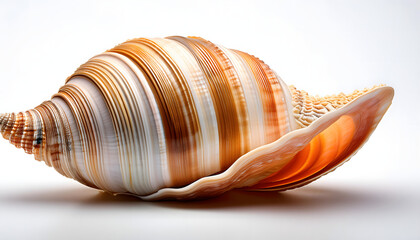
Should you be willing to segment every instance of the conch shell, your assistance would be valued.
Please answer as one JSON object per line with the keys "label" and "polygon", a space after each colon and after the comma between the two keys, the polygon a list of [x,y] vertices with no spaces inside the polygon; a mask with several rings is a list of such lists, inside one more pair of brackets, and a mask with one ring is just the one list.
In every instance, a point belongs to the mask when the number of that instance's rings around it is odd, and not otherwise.
{"label": "conch shell", "polygon": [[390,105],[393,97],[393,88],[384,86],[378,86],[346,95],[342,94],[325,97],[314,97],[292,86],[288,88],[277,74],[259,59],[241,51],[227,49],[199,37],[173,37],[150,39],[142,38],[130,40],[92,58],[67,79],[66,84],[49,100],[31,110],[24,112],[0,115],[1,134],[14,145],[56,169],[61,174],[88,186],[116,194],[131,194],[146,200],[171,199],[192,199],[216,196],[234,188],[244,188],[250,190],[287,190],[305,185],[332,171],[351,157],[365,143]]}

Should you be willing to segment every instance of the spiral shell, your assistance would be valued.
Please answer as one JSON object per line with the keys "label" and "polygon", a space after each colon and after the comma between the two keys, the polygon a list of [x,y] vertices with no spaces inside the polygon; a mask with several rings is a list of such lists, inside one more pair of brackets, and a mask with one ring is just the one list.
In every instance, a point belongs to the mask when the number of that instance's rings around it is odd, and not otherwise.
{"label": "spiral shell", "polygon": [[261,60],[244,52],[224,48],[201,38],[173,36],[175,37],[149,39],[141,38],[128,41],[92,58],[75,71],[52,99],[26,112],[0,115],[0,126],[3,137],[19,148],[56,169],[59,173],[91,187],[118,194],[131,194],[147,200],[168,199],[189,199],[216,196],[234,188],[244,188],[252,190],[286,190],[302,186],[330,172],[347,160],[360,148],[373,131],[391,103],[393,96],[393,88],[382,86],[323,98],[310,96],[305,92],[288,86]]}

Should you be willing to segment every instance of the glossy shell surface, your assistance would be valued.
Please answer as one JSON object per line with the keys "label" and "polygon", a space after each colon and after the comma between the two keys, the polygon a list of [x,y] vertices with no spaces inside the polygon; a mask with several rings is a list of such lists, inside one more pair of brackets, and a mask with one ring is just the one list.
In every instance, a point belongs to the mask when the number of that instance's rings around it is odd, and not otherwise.
{"label": "glossy shell surface", "polygon": [[54,168],[63,175],[74,179],[88,186],[119,194],[132,194],[147,200],[168,199],[189,199],[216,196],[234,188],[245,188],[251,190],[286,190],[302,186],[332,171],[351,157],[367,140],[390,105],[393,97],[393,89],[383,85],[351,93],[324,97],[313,97],[292,86],[288,87],[273,70],[256,57],[240,51],[228,49],[201,38],[173,36],[175,37],[149,39],[141,38],[128,41],[92,58],[80,67],[67,79],[66,83],[52,98],[33,109],[22,113],[0,115],[1,134],[14,145]]}

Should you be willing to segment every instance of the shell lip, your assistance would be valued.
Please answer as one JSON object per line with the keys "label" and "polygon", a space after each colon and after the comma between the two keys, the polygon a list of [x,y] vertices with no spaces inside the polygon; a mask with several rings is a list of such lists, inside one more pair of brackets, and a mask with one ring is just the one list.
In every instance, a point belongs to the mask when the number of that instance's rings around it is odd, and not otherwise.
{"label": "shell lip", "polygon": [[[247,165],[256,156],[267,154],[275,148],[289,142],[300,138],[305,139],[308,142],[312,139],[310,136],[315,136],[339,119],[342,116],[355,110],[364,101],[379,97],[381,104],[379,112],[383,115],[389,107],[392,101],[394,94],[394,88],[386,86],[378,86],[373,88],[365,94],[358,97],[337,110],[327,113],[307,127],[290,132],[274,142],[264,145],[245,154],[239,158],[225,171],[219,174],[202,178],[184,187],[178,188],[165,188],[146,196],[138,196],[144,200],[182,199],[182,200],[206,196],[214,196],[211,194],[217,187],[219,195],[234,188],[239,188],[251,186],[267,176],[257,177],[251,177],[244,181],[235,181],[235,177],[243,171],[247,171]],[[232,181],[223,182],[224,179],[232,179]],[[196,196],[198,192],[200,195]]]}

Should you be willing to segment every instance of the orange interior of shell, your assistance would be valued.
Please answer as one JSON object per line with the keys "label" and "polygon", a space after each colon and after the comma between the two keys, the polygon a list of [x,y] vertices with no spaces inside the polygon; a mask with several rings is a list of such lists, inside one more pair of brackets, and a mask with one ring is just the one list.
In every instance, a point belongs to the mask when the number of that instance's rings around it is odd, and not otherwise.
{"label": "orange interior of shell", "polygon": [[242,156],[228,169],[222,173],[200,179],[184,188],[166,188],[147,196],[141,196],[147,200],[170,199],[191,199],[219,195],[233,188],[244,188],[249,190],[268,191],[277,191],[291,189],[303,186],[334,170],[352,156],[363,145],[374,130],[390,105],[393,97],[393,89],[389,87],[379,87],[361,96],[337,110],[326,114],[307,127],[289,133],[272,143],[260,147]]}
{"label": "orange interior of shell", "polygon": [[360,112],[354,112],[348,115],[343,115],[334,123],[316,136],[284,167],[251,187],[252,189],[283,190],[300,186],[319,177],[325,173],[331,171],[358,150],[365,140],[370,134],[372,130],[372,125],[376,116],[376,111],[368,111],[364,113]]}

